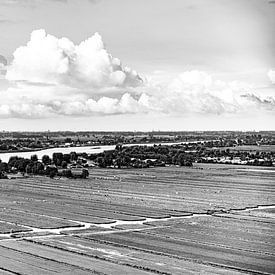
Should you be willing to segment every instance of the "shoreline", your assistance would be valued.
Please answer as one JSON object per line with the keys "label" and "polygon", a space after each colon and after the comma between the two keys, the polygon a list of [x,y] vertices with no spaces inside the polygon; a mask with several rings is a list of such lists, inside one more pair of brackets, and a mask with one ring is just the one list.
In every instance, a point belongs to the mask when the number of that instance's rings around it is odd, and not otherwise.
{"label": "shoreline", "polygon": [[35,152],[43,150],[50,149],[50,147],[45,147],[47,148],[32,149],[16,150],[0,150],[0,154],[13,153],[20,153],[31,152]]}
{"label": "shoreline", "polygon": [[[75,148],[75,147],[79,148],[86,147],[91,147],[95,146],[99,147],[104,146],[115,146],[118,144],[103,144],[99,143],[97,144],[89,144],[78,146],[75,145],[71,146],[62,146],[46,147],[33,149],[13,150],[0,150],[0,154],[13,153],[17,153],[34,152],[51,149],[70,148]],[[203,140],[197,141],[199,140],[194,140],[192,141],[179,141],[173,142],[165,141],[142,143],[142,145],[146,146],[147,144],[149,145],[154,144],[159,145],[159,144],[163,145],[170,144],[192,143],[193,142],[197,143],[200,142],[207,142],[210,140]],[[117,143],[120,144],[123,146],[127,146],[132,145],[134,146],[137,145],[141,145],[141,143],[137,143]],[[99,148],[95,148],[93,149],[97,149]]]}

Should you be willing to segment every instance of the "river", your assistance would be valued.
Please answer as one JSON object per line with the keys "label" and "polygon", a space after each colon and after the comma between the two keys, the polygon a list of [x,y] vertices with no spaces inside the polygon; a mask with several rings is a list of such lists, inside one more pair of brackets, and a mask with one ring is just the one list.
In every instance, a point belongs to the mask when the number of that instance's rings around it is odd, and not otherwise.
{"label": "river", "polygon": [[[37,158],[41,160],[43,155],[47,155],[51,157],[53,153],[60,152],[64,154],[72,152],[80,153],[84,153],[84,152],[88,154],[96,153],[100,153],[107,150],[111,150],[115,149],[116,145],[105,145],[101,146],[92,146],[70,147],[58,147],[36,151],[20,152],[16,152],[0,153],[0,159],[4,162],[8,162],[10,157],[12,156],[16,156],[25,158],[29,158],[33,155],[35,154],[39,157]],[[142,146],[144,145],[149,146],[153,146],[154,144],[171,145],[180,144],[184,144],[200,142],[201,141],[188,141],[190,142],[158,143],[134,144],[123,144],[123,146],[136,146],[134,145]]]}

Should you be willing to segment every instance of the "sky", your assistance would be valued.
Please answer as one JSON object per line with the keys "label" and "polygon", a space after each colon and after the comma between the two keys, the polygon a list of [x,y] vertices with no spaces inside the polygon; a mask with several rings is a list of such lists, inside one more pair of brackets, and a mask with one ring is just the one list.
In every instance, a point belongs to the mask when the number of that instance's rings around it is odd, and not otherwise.
{"label": "sky", "polygon": [[40,131],[45,130],[145,130],[274,130],[275,104],[275,1],[271,0],[14,0],[0,0],[0,130]]}

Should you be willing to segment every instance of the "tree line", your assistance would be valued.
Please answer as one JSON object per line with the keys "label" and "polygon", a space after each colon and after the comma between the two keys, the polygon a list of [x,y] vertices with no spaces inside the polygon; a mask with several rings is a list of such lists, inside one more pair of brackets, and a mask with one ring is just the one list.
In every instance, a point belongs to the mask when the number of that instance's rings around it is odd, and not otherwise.
{"label": "tree line", "polygon": [[[54,177],[58,175],[63,176],[70,177],[74,177],[74,173],[71,169],[67,169],[68,165],[72,163],[78,164],[78,155],[74,152],[69,153],[71,154],[54,153],[51,159],[48,155],[44,155],[40,162],[36,154],[32,155],[30,159],[21,157],[15,156],[10,157],[8,163],[0,161],[0,178],[5,177],[5,173],[21,172],[22,174],[45,175],[50,177]],[[88,175],[88,170],[83,168],[83,178],[86,178]],[[84,161],[86,160],[81,160],[82,165]]]}

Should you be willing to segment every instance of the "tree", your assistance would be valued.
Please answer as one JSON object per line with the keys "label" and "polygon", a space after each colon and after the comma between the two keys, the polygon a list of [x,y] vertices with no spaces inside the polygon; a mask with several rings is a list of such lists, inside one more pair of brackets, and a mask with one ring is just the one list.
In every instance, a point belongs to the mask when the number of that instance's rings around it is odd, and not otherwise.
{"label": "tree", "polygon": [[26,168],[26,167],[31,161],[29,159],[19,158],[17,157],[14,159],[11,158],[9,161],[9,166],[10,168],[14,168],[21,172],[25,172]]}
{"label": "tree", "polygon": [[114,163],[113,162],[114,155],[112,150],[108,151],[105,151],[104,153],[104,157],[103,155],[104,159],[105,167],[110,166]]}
{"label": "tree", "polygon": [[35,162],[33,165],[33,173],[36,174],[43,174],[44,172],[44,167],[43,163],[39,162]]}
{"label": "tree", "polygon": [[27,174],[29,174],[33,173],[33,167],[29,164],[27,165],[25,170]]}
{"label": "tree", "polygon": [[172,158],[172,164],[176,164],[178,159],[177,155],[174,155]]}
{"label": "tree", "polygon": [[16,156],[12,156],[9,158],[8,165],[11,167],[13,167],[18,159],[18,157]]}
{"label": "tree", "polygon": [[63,161],[67,162],[65,163],[70,163],[71,159],[71,155],[69,154],[64,154],[63,157]]}
{"label": "tree", "polygon": [[164,155],[161,155],[159,159],[161,161],[165,163],[167,162],[168,156]]}
{"label": "tree", "polygon": [[70,154],[71,158],[71,161],[77,161],[78,157],[76,152],[71,152]]}
{"label": "tree", "polygon": [[57,166],[61,166],[61,164],[63,160],[63,153],[53,153],[53,163]]}
{"label": "tree", "polygon": [[47,166],[46,171],[45,169],[45,173],[47,176],[54,177],[56,175],[57,175],[58,170],[57,169],[56,167],[51,166]]}
{"label": "tree", "polygon": [[115,162],[117,166],[118,169],[120,169],[122,164],[122,159],[119,155],[115,160]]}
{"label": "tree", "polygon": [[103,157],[99,157],[96,159],[96,163],[97,162],[99,167],[104,168],[106,167],[105,159]]}
{"label": "tree", "polygon": [[0,179],[7,179],[8,178],[7,175],[4,174],[4,172],[0,171]]}
{"label": "tree", "polygon": [[72,139],[71,138],[67,138],[63,141],[66,143],[72,143]]}
{"label": "tree", "polygon": [[87,178],[89,175],[89,173],[87,169],[83,169],[82,172],[82,178]]}
{"label": "tree", "polygon": [[45,165],[49,165],[51,162],[51,160],[49,156],[47,155],[43,155],[42,159],[42,163]]}
{"label": "tree", "polygon": [[122,144],[117,144],[115,148],[116,151],[122,151]]}
{"label": "tree", "polygon": [[54,178],[56,175],[57,174],[53,171],[51,171],[49,175],[50,178]]}
{"label": "tree", "polygon": [[192,160],[190,156],[186,156],[185,154],[181,153],[178,157],[178,162],[180,166],[192,166]]}
{"label": "tree", "polygon": [[0,165],[0,172],[8,172],[8,164],[4,162],[1,162]]}
{"label": "tree", "polygon": [[131,160],[131,159],[128,155],[124,155],[126,156],[123,156],[122,161],[122,165],[124,166],[128,166],[126,167],[130,166]]}
{"label": "tree", "polygon": [[35,154],[31,156],[31,161],[34,161],[32,162],[38,161],[38,156]]}
{"label": "tree", "polygon": [[61,167],[65,169],[66,167],[67,169],[67,162],[63,160],[61,164]]}

